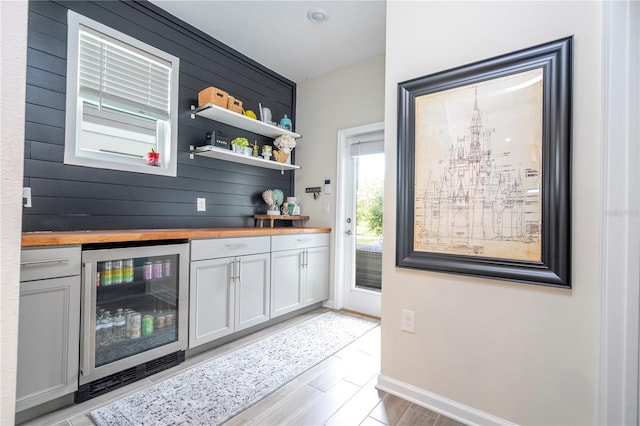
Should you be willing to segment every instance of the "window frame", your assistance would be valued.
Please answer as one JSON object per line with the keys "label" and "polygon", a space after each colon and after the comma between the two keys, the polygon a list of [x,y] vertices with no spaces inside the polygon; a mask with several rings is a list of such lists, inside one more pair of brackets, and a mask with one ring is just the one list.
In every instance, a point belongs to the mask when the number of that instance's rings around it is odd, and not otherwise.
{"label": "window frame", "polygon": [[[67,24],[67,66],[64,164],[139,173],[151,174],[175,177],[177,173],[179,66],[179,58],[123,33],[73,11],[69,9]],[[82,109],[79,105],[83,102],[79,96],[79,55],[80,31],[83,26],[88,28],[94,32],[102,33],[122,43],[127,44],[163,59],[171,63],[169,113],[169,124],[170,130],[162,139],[158,138],[156,143],[161,156],[158,166],[148,165],[142,160],[105,152],[94,152],[82,149],[80,143],[80,135],[82,131]]]}

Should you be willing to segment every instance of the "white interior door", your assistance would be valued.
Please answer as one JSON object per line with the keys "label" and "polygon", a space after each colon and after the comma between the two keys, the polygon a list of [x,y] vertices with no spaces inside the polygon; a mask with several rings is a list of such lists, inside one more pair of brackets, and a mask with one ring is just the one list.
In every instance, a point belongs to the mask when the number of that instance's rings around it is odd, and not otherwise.
{"label": "white interior door", "polygon": [[339,131],[338,168],[338,199],[336,237],[336,301],[338,307],[378,317],[380,316],[380,301],[382,289],[381,267],[382,263],[382,208],[384,177],[384,161],[383,122],[375,124]]}

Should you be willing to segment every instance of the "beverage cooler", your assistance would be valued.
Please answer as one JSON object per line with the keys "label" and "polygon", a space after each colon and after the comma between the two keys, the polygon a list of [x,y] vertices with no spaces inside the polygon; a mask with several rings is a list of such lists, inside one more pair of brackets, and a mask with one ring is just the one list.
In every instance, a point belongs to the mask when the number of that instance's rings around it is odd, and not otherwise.
{"label": "beverage cooler", "polygon": [[99,246],[83,249],[82,258],[83,270],[79,390],[76,394],[76,402],[81,402],[175,365],[184,360],[184,352],[187,348],[188,324],[188,243],[182,241],[177,243],[111,248]]}

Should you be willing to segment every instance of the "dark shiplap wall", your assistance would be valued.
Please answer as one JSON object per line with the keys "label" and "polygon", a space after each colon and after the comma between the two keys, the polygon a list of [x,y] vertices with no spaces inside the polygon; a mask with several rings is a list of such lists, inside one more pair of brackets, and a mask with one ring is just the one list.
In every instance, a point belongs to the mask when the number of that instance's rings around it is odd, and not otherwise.
{"label": "dark shiplap wall", "polygon": [[[271,143],[272,139],[246,132],[199,117],[194,120],[190,119],[190,105],[197,103],[197,92],[210,85],[216,86],[242,100],[246,109],[258,110],[258,101],[272,108],[274,120],[287,113],[295,121],[295,84],[265,68],[146,2],[98,1],[29,1],[29,12],[24,185],[32,188],[32,208],[23,208],[23,231],[59,230],[253,226],[251,216],[267,209],[260,195],[266,188],[282,188],[286,196],[293,193],[293,172],[284,172],[201,157],[189,159],[189,145],[203,145],[206,131],[221,130],[231,137],[244,136],[259,143]],[[65,114],[67,9],[70,9],[174,55],[180,58],[178,153],[178,177],[167,177],[67,165],[63,164]],[[196,197],[207,198],[207,212],[196,212]]]}

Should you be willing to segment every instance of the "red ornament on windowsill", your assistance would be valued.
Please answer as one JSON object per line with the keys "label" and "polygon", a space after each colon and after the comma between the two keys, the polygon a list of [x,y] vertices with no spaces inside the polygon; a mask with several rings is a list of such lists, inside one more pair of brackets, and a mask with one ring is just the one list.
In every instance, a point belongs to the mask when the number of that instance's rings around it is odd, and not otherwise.
{"label": "red ornament on windowsill", "polygon": [[159,162],[159,153],[154,150],[151,150],[153,151],[147,153],[146,163],[153,166],[157,166]]}

